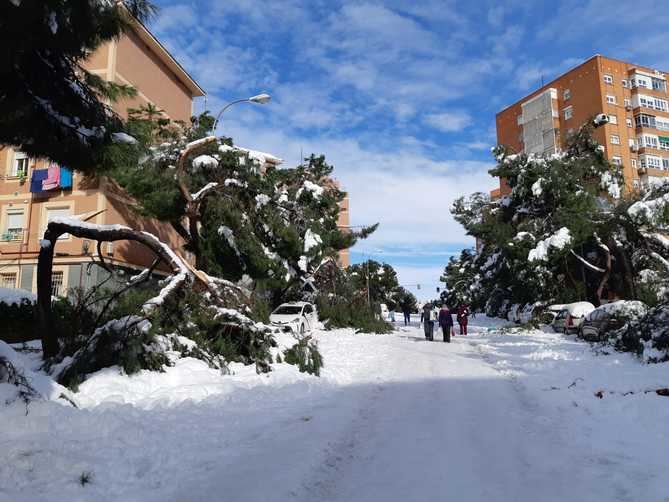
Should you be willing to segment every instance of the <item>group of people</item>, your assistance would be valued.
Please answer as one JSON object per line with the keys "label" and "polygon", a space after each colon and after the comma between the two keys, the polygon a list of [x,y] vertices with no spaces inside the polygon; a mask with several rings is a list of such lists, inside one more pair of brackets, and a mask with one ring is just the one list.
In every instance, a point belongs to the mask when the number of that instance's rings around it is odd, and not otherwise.
{"label": "group of people", "polygon": [[421,323],[423,323],[426,340],[430,341],[434,340],[434,329],[436,322],[442,330],[444,342],[450,343],[451,336],[455,336],[454,324],[452,315],[455,311],[457,321],[460,329],[460,335],[467,335],[467,327],[469,315],[469,309],[467,305],[463,304],[452,310],[444,303],[439,310],[436,304],[432,304],[428,302],[423,307],[421,315]]}

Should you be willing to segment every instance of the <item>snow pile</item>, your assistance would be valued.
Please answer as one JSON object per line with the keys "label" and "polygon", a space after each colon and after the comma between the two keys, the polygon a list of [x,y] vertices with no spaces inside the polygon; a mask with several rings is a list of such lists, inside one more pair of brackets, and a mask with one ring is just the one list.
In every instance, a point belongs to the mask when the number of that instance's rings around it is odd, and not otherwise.
{"label": "snow pile", "polygon": [[543,185],[543,180],[544,179],[540,178],[532,185],[531,189],[534,196],[537,197],[541,196],[543,192],[542,183]]}
{"label": "snow pile", "polygon": [[24,302],[35,303],[37,299],[36,295],[28,291],[22,289],[6,288],[0,288],[0,303],[4,303],[8,305],[19,305]]}
{"label": "snow pile", "polygon": [[534,249],[530,250],[528,257],[528,261],[544,261],[548,258],[548,253],[551,248],[559,250],[563,249],[570,244],[572,239],[569,231],[566,227],[562,227],[553,235],[543,240],[539,241]]}
{"label": "snow pile", "polygon": [[[36,361],[17,352],[8,344],[0,340],[0,410],[4,404],[13,402],[19,397],[19,393],[33,390],[38,394],[31,397],[49,400],[59,400],[63,395],[73,401],[72,393],[64,387],[58,384],[49,376],[37,370],[42,360],[37,359]],[[6,372],[3,362],[9,363],[13,368],[18,376],[16,379]]]}
{"label": "snow pile", "polygon": [[257,194],[255,198],[258,207],[262,207],[267,204],[271,201],[271,199],[268,195],[264,194]]}
{"label": "snow pile", "polygon": [[611,315],[621,316],[627,318],[635,318],[644,316],[648,312],[648,308],[642,301],[636,301],[621,300],[601,305],[597,310],[606,312]]}
{"label": "snow pile", "polygon": [[669,202],[669,193],[667,193],[662,196],[655,199],[636,202],[629,207],[627,211],[630,216],[639,223],[643,223],[647,222],[652,225],[656,225],[659,223],[663,213]]}
{"label": "snow pile", "polygon": [[600,185],[602,189],[607,191],[610,196],[615,199],[619,199],[621,196],[621,188],[617,180],[609,171],[603,173],[601,177]]}
{"label": "snow pile", "polygon": [[219,235],[223,235],[228,243],[229,246],[234,250],[237,255],[241,255],[236,243],[234,235],[234,231],[230,228],[224,225],[220,227],[219,226],[218,231]]}
{"label": "snow pile", "polygon": [[116,143],[134,144],[138,143],[137,139],[130,135],[126,133],[122,132],[112,133],[112,141]]}
{"label": "snow pile", "polygon": [[307,229],[304,238],[304,252],[307,253],[312,249],[322,244],[322,240],[320,236],[312,231],[311,229]]}
{"label": "snow pile", "polygon": [[645,362],[669,362],[669,304],[664,303],[649,310],[646,315],[633,320],[615,334],[611,340],[619,350],[629,351],[635,353]]}
{"label": "snow pile", "polygon": [[213,157],[209,155],[199,155],[193,159],[192,163],[193,167],[197,169],[208,168],[212,169],[218,167],[218,160]]}
{"label": "snow pile", "polygon": [[296,198],[300,199],[299,198],[304,191],[310,192],[315,199],[319,199],[323,194],[325,190],[324,187],[321,186],[308,180],[304,180],[303,187],[298,190],[296,194]]}

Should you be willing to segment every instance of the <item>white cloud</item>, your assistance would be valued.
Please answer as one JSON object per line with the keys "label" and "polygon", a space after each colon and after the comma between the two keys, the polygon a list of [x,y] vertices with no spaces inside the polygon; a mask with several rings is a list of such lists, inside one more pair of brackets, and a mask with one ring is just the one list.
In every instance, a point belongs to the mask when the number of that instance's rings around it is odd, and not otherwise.
{"label": "white cloud", "polygon": [[472,122],[472,117],[466,111],[455,111],[453,112],[446,112],[434,114],[430,114],[425,117],[425,123],[426,123],[435,128],[445,132],[450,132],[459,131],[469,126]]}

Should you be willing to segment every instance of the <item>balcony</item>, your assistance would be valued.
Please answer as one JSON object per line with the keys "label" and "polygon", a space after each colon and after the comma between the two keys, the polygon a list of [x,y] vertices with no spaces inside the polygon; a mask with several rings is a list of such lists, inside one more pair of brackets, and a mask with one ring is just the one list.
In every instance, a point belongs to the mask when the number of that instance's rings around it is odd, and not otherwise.
{"label": "balcony", "polygon": [[22,243],[24,235],[27,229],[13,229],[8,229],[0,233],[0,244],[10,244],[8,243],[18,244]]}

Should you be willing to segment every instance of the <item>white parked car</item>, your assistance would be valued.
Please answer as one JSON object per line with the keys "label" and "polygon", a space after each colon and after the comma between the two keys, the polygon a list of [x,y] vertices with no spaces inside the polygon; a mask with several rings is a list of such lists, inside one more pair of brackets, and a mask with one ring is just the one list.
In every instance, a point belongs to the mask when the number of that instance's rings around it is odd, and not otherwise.
{"label": "white parked car", "polygon": [[380,307],[380,312],[381,320],[386,321],[390,320],[390,315],[389,310],[386,304],[381,302]]}
{"label": "white parked car", "polygon": [[313,330],[318,322],[317,312],[313,304],[306,302],[290,302],[282,304],[270,314],[270,323],[274,326],[280,328],[284,331],[291,331],[297,334],[304,334],[305,332]]}
{"label": "white parked car", "polygon": [[558,314],[552,324],[553,330],[557,332],[574,333],[578,332],[585,316],[595,309],[594,305],[588,302],[575,302],[564,306],[563,310]]}

